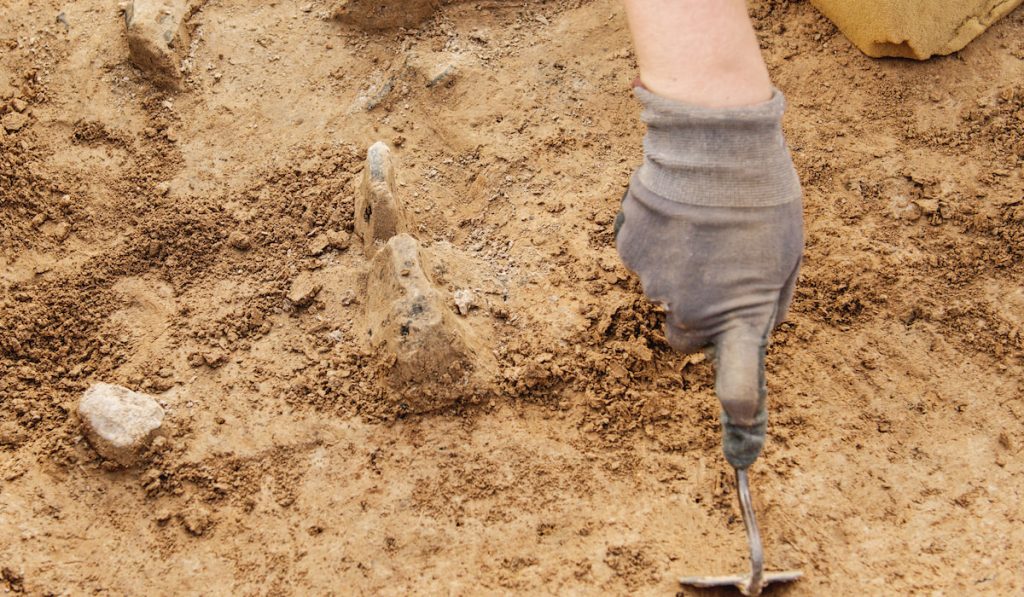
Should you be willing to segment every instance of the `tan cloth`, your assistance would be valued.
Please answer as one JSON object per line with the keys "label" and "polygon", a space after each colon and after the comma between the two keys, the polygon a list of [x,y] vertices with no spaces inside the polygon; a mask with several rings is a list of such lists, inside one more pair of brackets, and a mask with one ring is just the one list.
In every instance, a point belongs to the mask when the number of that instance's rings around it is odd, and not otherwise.
{"label": "tan cloth", "polygon": [[960,50],[994,23],[1020,5],[1024,0],[810,0],[829,19],[864,53],[873,57],[891,56],[924,60],[934,55],[944,55]]}

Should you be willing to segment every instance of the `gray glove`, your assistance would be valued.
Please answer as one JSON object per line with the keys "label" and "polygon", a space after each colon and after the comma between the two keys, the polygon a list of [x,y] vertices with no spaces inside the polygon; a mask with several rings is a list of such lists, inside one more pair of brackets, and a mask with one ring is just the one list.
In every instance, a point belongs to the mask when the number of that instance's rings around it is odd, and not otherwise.
{"label": "gray glove", "polygon": [[751,107],[714,109],[683,105],[638,88],[635,93],[644,105],[643,118],[648,125],[644,162],[630,182],[616,225],[617,247],[626,266],[638,275],[648,298],[666,307],[666,337],[673,347],[688,354],[708,347],[716,369],[716,392],[722,405],[723,447],[728,462],[740,470],[755,462],[764,444],[767,419],[764,362],[769,333],[784,317],[792,297],[803,248],[801,192],[798,179],[782,135],[781,120],[785,102],[777,90],[769,102]]}

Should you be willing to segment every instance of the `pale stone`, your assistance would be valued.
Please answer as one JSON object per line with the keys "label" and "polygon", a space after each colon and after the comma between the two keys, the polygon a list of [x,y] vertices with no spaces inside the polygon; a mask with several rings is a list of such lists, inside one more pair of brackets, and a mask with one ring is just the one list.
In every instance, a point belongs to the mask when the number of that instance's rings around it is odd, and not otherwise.
{"label": "pale stone", "polygon": [[873,57],[893,56],[923,60],[935,55],[945,55],[960,50],[994,23],[1021,4],[1023,0],[811,0],[812,4],[830,19],[864,53]]}
{"label": "pale stone", "polygon": [[165,413],[160,405],[150,396],[114,384],[98,383],[90,387],[79,400],[78,413],[83,425],[87,439],[99,454],[124,466],[131,466],[138,463],[147,447],[160,430]]}
{"label": "pale stone", "polygon": [[476,298],[473,292],[467,289],[461,289],[454,292],[453,297],[456,307],[460,315],[467,315],[476,305]]}

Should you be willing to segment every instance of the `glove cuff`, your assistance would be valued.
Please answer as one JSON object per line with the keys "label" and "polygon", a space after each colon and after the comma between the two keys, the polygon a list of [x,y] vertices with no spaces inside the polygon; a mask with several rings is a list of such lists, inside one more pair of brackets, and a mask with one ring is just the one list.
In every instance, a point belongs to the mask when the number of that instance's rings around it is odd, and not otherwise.
{"label": "glove cuff", "polygon": [[644,161],[637,173],[638,180],[649,190],[671,201],[695,205],[730,207],[761,207],[785,204],[801,197],[800,183],[783,136],[781,123],[785,104],[782,93],[774,88],[771,100],[754,106],[727,108],[709,108],[686,104],[657,95],[638,86],[633,92],[643,105],[642,118],[648,127],[644,142]]}

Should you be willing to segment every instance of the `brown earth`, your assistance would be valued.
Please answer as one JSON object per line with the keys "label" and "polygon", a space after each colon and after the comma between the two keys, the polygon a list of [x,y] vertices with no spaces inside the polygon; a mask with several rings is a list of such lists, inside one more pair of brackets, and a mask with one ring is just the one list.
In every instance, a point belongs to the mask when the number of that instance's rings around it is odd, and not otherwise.
{"label": "brown earth", "polygon": [[[35,594],[259,594],[446,593],[673,594],[678,575],[742,570],[746,545],[720,448],[708,363],[672,354],[659,331],[659,317],[616,258],[610,227],[627,176],[638,161],[642,132],[628,88],[636,71],[621,10],[615,0],[485,1],[451,4],[418,29],[366,34],[333,19],[330,3],[209,1],[195,13],[183,92],[159,92],[129,64],[122,17],[112,1],[4,0],[0,25],[0,114],[12,131],[0,134],[0,577],[8,589]],[[771,566],[804,569],[807,579],[773,594],[1020,594],[1024,589],[1022,330],[1024,319],[1024,11],[1017,10],[960,53],[925,63],[865,58],[805,1],[757,0],[752,5],[770,69],[790,101],[785,125],[806,189],[807,254],[794,308],[770,353],[771,439],[752,475]],[[317,237],[350,231],[366,148],[378,139],[394,145],[400,194],[442,294],[471,289],[477,306],[458,318],[498,363],[493,382],[451,389],[457,405],[430,414],[410,416],[380,381],[380,363],[365,337],[367,259],[357,247],[324,246]],[[79,395],[97,380],[155,394],[166,405],[169,434],[140,469],[118,470],[101,461],[83,439],[74,411]],[[286,299],[298,277],[322,288],[305,307]]]}

